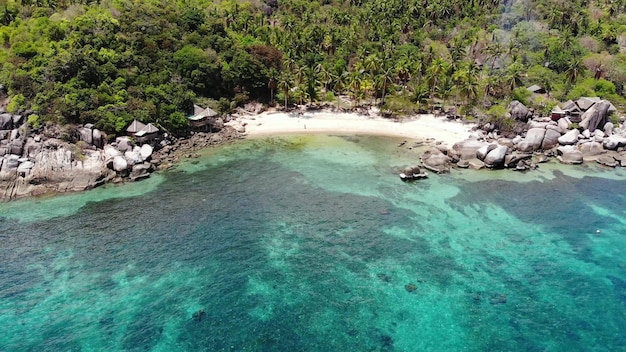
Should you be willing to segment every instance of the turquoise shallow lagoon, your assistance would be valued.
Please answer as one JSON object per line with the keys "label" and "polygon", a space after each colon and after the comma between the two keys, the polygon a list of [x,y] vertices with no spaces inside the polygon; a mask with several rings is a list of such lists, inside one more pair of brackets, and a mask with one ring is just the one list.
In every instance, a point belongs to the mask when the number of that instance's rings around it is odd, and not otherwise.
{"label": "turquoise shallow lagoon", "polygon": [[458,171],[413,183],[402,183],[396,175],[397,168],[413,163],[418,153],[399,149],[395,140],[374,137],[308,136],[251,140],[206,151],[205,156],[149,181],[72,195],[0,204],[0,351],[626,351],[626,178],[620,171],[543,165],[540,171],[524,174],[507,171],[482,172]]}

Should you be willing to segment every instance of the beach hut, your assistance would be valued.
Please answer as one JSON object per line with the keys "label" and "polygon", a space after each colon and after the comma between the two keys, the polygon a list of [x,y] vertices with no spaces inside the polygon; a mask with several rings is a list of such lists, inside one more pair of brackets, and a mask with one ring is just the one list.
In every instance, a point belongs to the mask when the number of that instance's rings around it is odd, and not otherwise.
{"label": "beach hut", "polygon": [[197,105],[194,105],[194,115],[187,117],[191,125],[196,128],[205,128],[213,122],[213,118],[219,114],[207,106],[207,108],[203,108]]}
{"label": "beach hut", "polygon": [[144,128],[139,131],[135,133],[134,137],[136,138],[136,141],[144,143],[147,142],[151,141],[158,138],[159,131],[160,131],[157,127],[150,123],[146,124]]}
{"label": "beach hut", "polygon": [[137,133],[146,127],[146,125],[141,122],[137,120],[134,120],[129,126],[126,130],[128,136],[135,136],[136,132]]}

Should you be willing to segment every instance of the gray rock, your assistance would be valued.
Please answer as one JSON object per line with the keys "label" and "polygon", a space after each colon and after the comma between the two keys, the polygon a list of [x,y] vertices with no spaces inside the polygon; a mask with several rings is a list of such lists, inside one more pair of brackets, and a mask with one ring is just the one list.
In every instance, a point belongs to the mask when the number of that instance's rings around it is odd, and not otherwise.
{"label": "gray rock", "polygon": [[20,126],[22,123],[23,119],[23,115],[14,115],[12,116],[13,122],[13,126],[16,127]]}
{"label": "gray rock", "polygon": [[24,141],[19,139],[14,141],[10,144],[9,151],[12,155],[13,154],[21,155],[23,152]]}
{"label": "gray rock", "polygon": [[557,158],[561,163],[566,164],[583,164],[583,154],[579,150],[572,146],[563,146],[558,148],[558,152],[561,154]]}
{"label": "gray rock", "polygon": [[582,154],[586,157],[590,156],[594,156],[602,154],[604,151],[603,145],[599,143],[592,141],[588,142],[586,142],[578,145],[578,148]]}
{"label": "gray rock", "polygon": [[508,110],[510,114],[513,119],[525,122],[533,115],[525,105],[518,101],[515,100],[510,103]]}
{"label": "gray rock", "polygon": [[573,129],[558,138],[558,143],[562,145],[572,145],[577,144],[580,133],[577,129]]}
{"label": "gray rock", "polygon": [[151,164],[149,163],[143,163],[139,164],[133,165],[131,172],[129,176],[132,180],[137,180],[145,178],[149,176],[153,168]]}
{"label": "gray rock", "polygon": [[567,133],[565,132],[570,128],[571,122],[566,118],[560,118],[557,122],[557,124],[563,133]]}
{"label": "gray rock", "polygon": [[497,145],[495,144],[488,144],[490,145],[485,145],[481,147],[476,151],[476,155],[475,155],[479,160],[484,161],[485,157],[493,150],[497,148]]}
{"label": "gray rock", "polygon": [[561,133],[553,129],[546,129],[545,132],[541,147],[544,150],[550,149],[558,145],[558,138],[561,137]]}
{"label": "gray rock", "polygon": [[0,114],[0,130],[9,130],[13,129],[13,119],[12,115],[7,113],[2,113],[4,114]]}
{"label": "gray rock", "polygon": [[[532,128],[528,130],[525,138],[524,141],[527,142],[532,150],[530,151],[534,151],[537,150],[541,147],[544,137],[546,133],[546,129],[540,128]],[[525,153],[528,150],[524,150]]]}
{"label": "gray rock", "polygon": [[33,168],[35,164],[31,161],[26,161],[21,163],[20,163],[17,169],[17,172],[20,173],[27,173]]}
{"label": "gray rock", "polygon": [[421,160],[424,167],[429,170],[438,173],[442,173],[449,172],[450,169],[451,159],[439,150],[435,148],[431,148],[422,155]]}
{"label": "gray rock", "polygon": [[110,145],[105,145],[103,149],[105,157],[105,159],[112,159],[117,156],[121,156],[122,155],[121,152],[114,147]]}
{"label": "gray rock", "polygon": [[475,158],[477,150],[482,147],[489,144],[487,142],[476,140],[478,139],[466,139],[466,140],[455,143],[452,148],[455,151],[459,154],[461,159],[465,159],[469,160],[470,159]]}
{"label": "gray rock", "polygon": [[606,166],[611,167],[615,167],[619,165],[619,163],[616,159],[609,155],[600,155],[596,160],[597,163]]}
{"label": "gray rock", "polygon": [[625,137],[615,134],[612,135],[604,139],[603,144],[604,148],[607,150],[615,150],[620,147],[626,146],[626,137]]}
{"label": "gray rock", "polygon": [[112,163],[113,169],[117,172],[122,172],[128,169],[128,164],[125,158],[121,156],[117,156],[113,158],[113,165]]}
{"label": "gray rock", "polygon": [[559,134],[563,134],[567,132],[567,130],[563,131],[558,125],[552,124],[548,124],[546,127],[546,129],[553,130],[559,133]]}
{"label": "gray rock", "polygon": [[141,157],[144,161],[149,159],[153,152],[153,148],[148,144],[143,144],[140,149],[140,153]]}
{"label": "gray rock", "polygon": [[125,152],[133,149],[133,145],[131,140],[128,137],[125,136],[116,138],[117,149],[121,152],[123,153]]}
{"label": "gray rock", "polygon": [[605,124],[603,128],[604,133],[608,136],[610,136],[613,134],[614,124],[610,121],[606,123]]}
{"label": "gray rock", "polygon": [[485,166],[484,162],[475,158],[473,159],[471,159],[467,162],[469,162],[469,168],[475,170],[479,170],[484,168]]}
{"label": "gray rock", "polygon": [[531,159],[533,154],[529,153],[521,153],[513,152],[515,153],[508,154],[505,156],[504,165],[505,167],[510,168],[517,167],[517,164],[521,162],[522,161],[529,160]]}
{"label": "gray rock", "polygon": [[531,120],[528,124],[528,128],[537,128],[546,129],[549,124],[550,123],[546,122]]}
{"label": "gray rock", "polygon": [[140,152],[138,151],[132,150],[134,151],[127,151],[124,153],[124,157],[126,160],[128,165],[130,166],[143,163],[143,159]]}
{"label": "gray rock", "polygon": [[498,167],[502,167],[504,164],[505,157],[508,152],[508,147],[499,145],[487,154],[483,161],[487,167],[492,168]]}
{"label": "gray rock", "polygon": [[465,159],[461,159],[456,163],[457,167],[462,168],[468,168],[470,165],[469,161]]}
{"label": "gray rock", "polygon": [[92,144],[98,148],[102,148],[105,144],[105,140],[104,135],[99,129],[93,129],[92,132]]}
{"label": "gray rock", "polygon": [[581,119],[580,126],[585,129],[589,129],[593,133],[597,128],[602,128],[607,121],[608,111],[611,106],[609,102],[605,100],[600,100],[602,101],[596,103],[590,108],[582,114]]}
{"label": "gray rock", "polygon": [[5,162],[2,166],[6,168],[2,171],[7,171],[16,170],[19,165],[19,159],[20,159],[19,155],[16,155],[12,154],[7,157],[9,158],[5,158]]}
{"label": "gray rock", "polygon": [[80,140],[88,144],[88,145],[92,145],[93,141],[93,139],[92,130],[88,128],[82,127],[78,129],[78,131],[80,135]]}

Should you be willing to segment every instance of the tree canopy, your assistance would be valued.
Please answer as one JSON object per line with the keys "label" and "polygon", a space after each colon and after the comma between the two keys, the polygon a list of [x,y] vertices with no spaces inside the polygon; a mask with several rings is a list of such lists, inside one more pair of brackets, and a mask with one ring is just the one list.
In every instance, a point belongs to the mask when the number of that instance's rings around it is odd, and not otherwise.
{"label": "tree canopy", "polygon": [[626,0],[473,0],[467,1],[433,0],[257,0],[187,1],[121,0],[1,0],[0,5],[0,83],[5,87],[11,111],[34,110],[42,121],[61,123],[92,123],[111,134],[119,133],[132,119],[158,124],[170,131],[182,133],[187,127],[184,117],[192,112],[194,103],[202,102],[222,111],[251,100],[287,105],[349,96],[353,108],[364,103],[379,104],[390,112],[406,102],[417,109],[429,109],[438,104],[453,104],[467,108],[476,105],[496,105],[516,95],[515,90],[531,84],[543,85],[550,98],[525,102],[542,109],[576,92],[611,97],[617,106],[625,104],[621,96],[626,77]]}

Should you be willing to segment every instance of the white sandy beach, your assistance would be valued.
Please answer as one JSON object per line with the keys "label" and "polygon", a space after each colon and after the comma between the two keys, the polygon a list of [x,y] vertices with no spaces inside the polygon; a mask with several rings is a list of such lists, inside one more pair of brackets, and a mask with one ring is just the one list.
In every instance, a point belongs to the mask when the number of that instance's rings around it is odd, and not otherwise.
{"label": "white sandy beach", "polygon": [[451,145],[469,137],[473,125],[448,120],[444,117],[436,117],[431,114],[424,114],[405,118],[398,122],[380,117],[365,116],[354,113],[312,112],[306,112],[302,114],[277,112],[266,112],[258,115],[238,118],[239,121],[246,124],[245,128],[248,136],[260,136],[286,134],[317,133],[336,133],[382,135],[386,136],[403,137],[413,139],[433,139]]}

